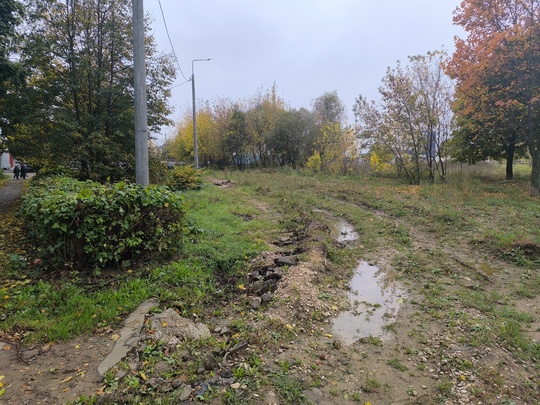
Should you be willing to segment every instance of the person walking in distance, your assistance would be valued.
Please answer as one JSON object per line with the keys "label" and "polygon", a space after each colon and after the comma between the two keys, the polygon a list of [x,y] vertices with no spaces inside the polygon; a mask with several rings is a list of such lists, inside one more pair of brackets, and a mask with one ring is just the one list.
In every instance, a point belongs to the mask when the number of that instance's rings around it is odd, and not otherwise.
{"label": "person walking in distance", "polygon": [[20,172],[20,168],[19,163],[16,163],[13,170],[14,176],[15,179],[19,179]]}
{"label": "person walking in distance", "polygon": [[26,179],[26,174],[27,176],[28,169],[25,163],[22,163],[20,170],[21,176],[22,179]]}

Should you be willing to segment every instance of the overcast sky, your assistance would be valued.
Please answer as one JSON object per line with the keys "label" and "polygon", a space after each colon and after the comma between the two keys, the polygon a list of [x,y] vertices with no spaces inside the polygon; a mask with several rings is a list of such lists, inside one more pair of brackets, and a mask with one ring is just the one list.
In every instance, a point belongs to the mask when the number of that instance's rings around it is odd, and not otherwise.
{"label": "overcast sky", "polygon": [[[462,31],[452,23],[453,10],[460,4],[460,0],[275,0],[268,1],[247,0],[160,0],[173,47],[185,77],[191,77],[193,59],[212,58],[210,62],[195,62],[196,95],[198,100],[210,100],[222,97],[238,100],[254,95],[261,87],[268,89],[275,83],[280,96],[293,108],[310,107],[313,100],[328,91],[336,91],[346,107],[352,125],[352,108],[358,95],[377,100],[379,87],[388,67],[394,67],[399,59],[404,64],[410,55],[423,55],[430,51],[445,49],[451,53],[454,48],[454,35],[463,36]],[[144,0],[145,11],[153,18],[152,28],[160,51],[171,52],[158,0]],[[191,84],[187,83],[174,88],[171,103],[176,110],[172,117],[176,122],[186,108],[191,108]],[[175,85],[185,82],[180,71]],[[172,133],[172,129],[164,129],[164,133]]]}

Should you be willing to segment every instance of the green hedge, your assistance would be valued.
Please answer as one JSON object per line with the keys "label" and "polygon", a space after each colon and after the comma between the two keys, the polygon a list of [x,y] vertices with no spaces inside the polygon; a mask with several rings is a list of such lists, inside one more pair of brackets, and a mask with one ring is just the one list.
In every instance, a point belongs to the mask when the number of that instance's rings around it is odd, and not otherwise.
{"label": "green hedge", "polygon": [[184,212],[183,207],[183,197],[164,186],[154,186],[144,187],[124,182],[104,185],[90,181],[82,182],[71,178],[57,177],[33,182],[28,192],[24,197],[21,212],[28,238],[38,249],[41,259],[49,266],[61,267],[68,265],[80,269],[98,270],[106,266],[128,265],[133,261],[150,256],[154,257],[176,252],[180,249],[182,241]]}

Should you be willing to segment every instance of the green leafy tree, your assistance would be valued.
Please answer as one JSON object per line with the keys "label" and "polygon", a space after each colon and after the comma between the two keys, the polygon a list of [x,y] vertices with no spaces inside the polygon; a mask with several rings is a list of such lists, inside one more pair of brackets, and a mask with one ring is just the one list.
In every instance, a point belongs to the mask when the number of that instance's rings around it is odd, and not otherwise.
{"label": "green leafy tree", "polygon": [[304,158],[307,159],[308,156],[303,155],[308,137],[310,133],[311,127],[309,120],[310,116],[305,114],[306,110],[293,110],[281,112],[276,120],[271,136],[267,139],[268,148],[272,150],[273,154],[277,159],[280,166],[289,165],[295,168]]}
{"label": "green leafy tree", "polygon": [[247,146],[249,143],[249,137],[246,126],[246,114],[241,110],[239,105],[236,105],[233,109],[229,119],[226,131],[225,140],[226,149],[229,154],[231,161],[237,168],[242,169],[247,165],[251,163],[247,151]]}
{"label": "green leafy tree", "polygon": [[11,108],[10,104],[6,99],[6,95],[9,89],[11,91],[21,87],[24,82],[24,77],[23,72],[19,64],[14,62],[9,59],[14,50],[14,40],[16,33],[16,29],[21,20],[23,9],[21,4],[15,0],[3,0],[0,4],[0,109],[3,113],[0,116],[0,150],[4,149],[5,145],[5,136],[9,131],[9,122],[6,115]]}
{"label": "green leafy tree", "polygon": [[[31,0],[28,5],[28,15],[24,40],[21,46],[21,63],[30,71],[29,84],[13,101],[20,109],[29,113],[21,117],[11,117],[15,130],[10,137],[10,148],[21,156],[42,165],[69,165],[77,168],[80,178],[98,180],[132,178],[134,165],[134,132],[131,1],[127,0]],[[166,99],[175,73],[169,58],[156,53],[153,38],[147,37],[148,124],[151,131],[168,122],[166,117],[170,112]]]}

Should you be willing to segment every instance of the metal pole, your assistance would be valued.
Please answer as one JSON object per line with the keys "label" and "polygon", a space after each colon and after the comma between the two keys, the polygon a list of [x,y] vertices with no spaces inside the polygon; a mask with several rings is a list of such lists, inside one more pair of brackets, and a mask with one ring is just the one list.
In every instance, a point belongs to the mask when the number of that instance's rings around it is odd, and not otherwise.
{"label": "metal pole", "polygon": [[135,120],[135,161],[136,183],[145,186],[149,185],[148,145],[147,111],[146,96],[146,80],[144,34],[144,11],[143,0],[132,0],[133,14],[133,42],[134,64],[134,98]]}
{"label": "metal pole", "polygon": [[[195,76],[192,70],[192,75],[191,79],[192,83],[192,95],[193,117],[193,130],[194,152],[194,164],[196,169],[199,168],[198,149],[197,131],[196,114],[196,107],[195,84]],[[193,70],[193,61],[192,62],[192,68]]]}
{"label": "metal pole", "polygon": [[197,136],[196,113],[196,106],[195,85],[194,62],[201,61],[209,61],[212,59],[208,58],[209,59],[196,59],[192,60],[192,74],[191,78],[192,84],[192,95],[193,117],[193,130],[194,152],[194,160],[195,168],[198,169],[199,167],[198,144]]}

